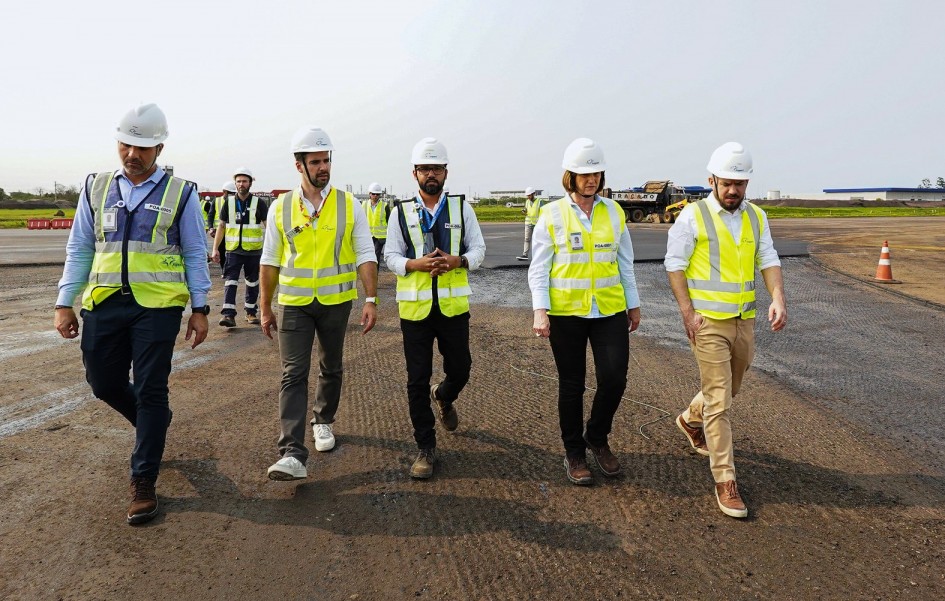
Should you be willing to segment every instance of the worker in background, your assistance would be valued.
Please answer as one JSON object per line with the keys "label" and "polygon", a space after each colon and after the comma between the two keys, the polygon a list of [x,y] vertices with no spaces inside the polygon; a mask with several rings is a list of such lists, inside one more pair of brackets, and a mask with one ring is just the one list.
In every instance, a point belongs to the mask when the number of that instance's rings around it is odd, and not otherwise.
{"label": "worker in background", "polygon": [[[425,138],[415,145],[412,152],[413,176],[420,188],[415,199],[403,200],[392,213],[388,227],[385,257],[388,268],[398,276],[396,290],[407,370],[407,391],[410,417],[419,452],[408,473],[415,479],[431,478],[437,460],[435,422],[431,401],[437,404],[442,425],[448,432],[458,428],[458,413],[454,404],[468,381],[472,364],[469,343],[469,271],[478,268],[484,258],[486,246],[473,208],[458,197],[447,197],[444,187],[447,176],[448,155],[445,146],[435,138]],[[443,358],[444,380],[431,386],[434,339]]]}
{"label": "worker in background", "polygon": [[528,186],[525,190],[526,200],[522,212],[525,216],[525,232],[524,249],[522,255],[515,257],[519,260],[528,261],[533,232],[536,226],[538,216],[542,203],[541,199],[537,199],[535,195],[535,189]]}
{"label": "worker in background", "polygon": [[369,185],[369,200],[364,201],[362,205],[366,215],[371,232],[375,252],[379,266],[382,258],[387,235],[387,229],[388,221],[391,211],[390,205],[386,203],[381,202],[381,197],[383,190],[379,183],[375,182]]}
{"label": "worker in background", "polygon": [[205,224],[205,229],[208,233],[215,230],[212,224],[211,217],[211,212],[213,212],[214,206],[213,196],[206,196],[201,204],[201,208]]}
{"label": "worker in background", "polygon": [[[66,249],[67,254],[55,311],[55,328],[64,339],[79,336],[79,324],[72,304],[83,287],[81,315],[85,324],[80,345],[87,378],[94,395],[121,414],[136,429],[135,442],[131,457],[131,501],[127,511],[127,522],[136,525],[153,519],[158,511],[156,485],[172,414],[168,398],[168,379],[175,342],[180,330],[182,312],[189,301],[192,306],[185,337],[195,349],[207,336],[207,295],[210,289],[203,216],[195,187],[181,179],[167,175],[156,163],[168,134],[166,117],[156,104],[146,104],[132,109],[120,121],[115,135],[122,169],[89,175],[82,190]],[[128,378],[133,368],[133,384]]]}
{"label": "worker in background", "polygon": [[[294,135],[290,146],[302,181],[297,189],[280,195],[270,206],[261,262],[261,328],[270,339],[277,325],[283,371],[279,403],[281,434],[278,445],[281,458],[268,469],[268,478],[275,480],[293,480],[307,477],[306,465],[308,454],[305,442],[309,374],[314,341],[318,340],[319,375],[316,390],[312,421],[315,449],[321,452],[332,451],[336,443],[332,425],[339,405],[343,379],[343,351],[348,319],[357,296],[356,278],[360,280],[367,297],[361,310],[362,335],[368,333],[376,323],[377,263],[365,214],[353,196],[329,184],[334,148],[328,135],[321,128],[304,128]],[[277,319],[272,310],[272,296],[278,284],[278,301],[282,308]]]}
{"label": "worker in background", "polygon": [[685,411],[677,417],[676,424],[699,454],[708,456],[719,509],[730,517],[743,518],[749,513],[737,485],[729,410],[754,355],[754,328],[756,311],[755,270],[759,268],[772,300],[768,310],[768,320],[773,331],[783,330],[788,319],[779,258],[774,248],[765,212],[745,200],[748,182],[753,170],[752,157],[740,143],[729,142],[714,150],[707,166],[712,193],[708,197],[685,207],[669,231],[665,264],[672,290],[681,312],[684,327],[700,369],[701,388]]}
{"label": "worker in background", "polygon": [[[622,208],[613,201],[598,195],[604,186],[606,165],[603,151],[599,144],[587,138],[577,138],[564,151],[562,184],[567,195],[541,208],[534,233],[532,260],[528,275],[534,313],[533,330],[536,336],[549,338],[558,373],[558,415],[565,455],[564,464],[567,478],[576,485],[590,485],[594,480],[585,458],[588,447],[603,476],[614,477],[621,473],[621,467],[608,442],[614,418],[626,387],[629,361],[629,333],[637,329],[641,320],[640,303],[633,266],[633,247]],[[586,351],[589,342],[593,353],[597,387],[586,427],[583,415],[586,368]]]}
{"label": "worker in background", "polygon": [[[225,239],[216,240],[216,235],[219,218],[220,213],[231,195],[236,193],[235,181],[231,180],[224,183],[221,188],[222,192],[221,196],[217,197],[214,203],[214,206],[210,213],[209,218],[212,228],[208,233],[212,233],[214,238],[213,247],[217,249],[220,258],[219,262],[221,269],[221,278],[225,277],[224,271],[226,260],[226,254]],[[213,252],[211,249],[211,261]]]}
{"label": "worker in background", "polygon": [[245,289],[244,307],[247,323],[254,325],[260,325],[257,310],[257,302],[259,291],[259,263],[263,245],[263,233],[268,207],[265,201],[250,193],[254,178],[250,169],[243,167],[236,170],[234,177],[236,192],[221,206],[212,257],[213,262],[220,262],[219,246],[222,241],[226,251],[224,270],[224,298],[219,325],[229,328],[236,327],[236,299],[240,273],[243,273]]}

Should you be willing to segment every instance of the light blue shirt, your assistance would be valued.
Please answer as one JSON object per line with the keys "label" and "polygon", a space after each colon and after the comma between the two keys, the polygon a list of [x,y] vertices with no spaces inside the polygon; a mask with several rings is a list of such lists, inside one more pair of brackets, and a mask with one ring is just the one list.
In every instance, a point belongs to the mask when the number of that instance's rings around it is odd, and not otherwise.
{"label": "light blue shirt", "polygon": [[[539,216],[532,238],[532,258],[528,273],[528,280],[532,295],[533,309],[551,309],[549,290],[550,272],[554,256],[554,243],[548,231],[549,226],[545,218],[547,213],[546,204]],[[628,310],[640,307],[640,301],[633,266],[634,256],[631,238],[628,230],[625,225],[618,241],[617,258],[618,270]],[[572,199],[568,198],[570,208],[578,218],[583,228],[588,232],[592,231],[592,221]],[[592,298],[590,313],[582,317],[593,318],[603,317],[596,303],[596,298]],[[591,215],[603,201],[599,196],[595,196],[592,207]]]}
{"label": "light blue shirt", "polygon": [[[59,282],[58,305],[72,306],[76,298],[87,285],[95,251],[95,238],[93,224],[93,217],[87,197],[87,191],[83,185],[66,249],[66,259],[62,277]],[[206,306],[211,283],[207,261],[206,235],[204,220],[195,188],[191,193],[179,220],[181,247],[185,268],[185,275],[191,299],[191,305],[195,307]],[[120,171],[116,171],[115,179],[118,183],[119,189],[129,211],[134,210],[147,196],[166,174],[161,168],[157,168],[149,178],[136,186]]]}

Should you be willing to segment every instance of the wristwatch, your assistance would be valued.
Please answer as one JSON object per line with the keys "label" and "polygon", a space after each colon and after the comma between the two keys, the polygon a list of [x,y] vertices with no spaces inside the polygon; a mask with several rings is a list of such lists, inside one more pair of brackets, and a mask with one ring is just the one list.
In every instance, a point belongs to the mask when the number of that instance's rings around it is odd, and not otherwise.
{"label": "wristwatch", "polygon": [[202,307],[192,307],[192,313],[197,314],[209,315],[210,311],[210,305],[206,305]]}
{"label": "wristwatch", "polygon": [[55,309],[71,309],[73,308],[72,305],[55,305]]}
{"label": "wristwatch", "polygon": [[377,305],[377,297],[366,297],[365,299],[365,303],[371,303]]}
{"label": "wristwatch", "polygon": [[469,265],[468,260],[465,256],[460,256],[460,264],[462,268],[469,269]]}

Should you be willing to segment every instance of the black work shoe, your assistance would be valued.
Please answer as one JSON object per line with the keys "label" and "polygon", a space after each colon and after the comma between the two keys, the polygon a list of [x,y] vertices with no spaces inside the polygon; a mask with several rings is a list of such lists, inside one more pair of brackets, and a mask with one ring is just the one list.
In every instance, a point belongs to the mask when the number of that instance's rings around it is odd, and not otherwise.
{"label": "black work shoe", "polygon": [[229,328],[232,328],[236,326],[236,323],[234,317],[226,315],[220,319],[219,324],[221,326]]}
{"label": "black work shoe", "polygon": [[565,457],[564,464],[568,480],[577,485],[584,486],[590,485],[593,481],[593,477],[589,469],[585,458],[581,457],[573,458]]}
{"label": "black work shoe", "polygon": [[439,415],[441,423],[447,431],[455,431],[458,427],[458,414],[452,403],[448,405],[438,397],[437,392],[439,385],[431,385],[431,390],[430,394],[431,398],[435,403],[439,409]]}
{"label": "black work shoe", "polygon": [[415,479],[429,479],[434,474],[434,466],[437,460],[435,447],[428,449],[420,449],[419,453],[412,465],[409,472],[411,477]]}
{"label": "black work shoe", "polygon": [[156,480],[143,477],[132,477],[130,489],[131,495],[131,501],[127,513],[127,523],[134,525],[141,524],[150,521],[157,515],[158,509],[158,503],[155,486]]}

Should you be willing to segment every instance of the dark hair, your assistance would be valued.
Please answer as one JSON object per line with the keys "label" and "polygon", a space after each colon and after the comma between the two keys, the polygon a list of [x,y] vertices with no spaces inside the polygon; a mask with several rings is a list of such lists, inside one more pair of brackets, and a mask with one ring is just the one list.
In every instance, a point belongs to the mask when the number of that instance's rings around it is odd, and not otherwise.
{"label": "dark hair", "polygon": [[[562,177],[562,186],[568,194],[572,193],[576,191],[576,173],[566,170]],[[605,186],[605,173],[600,171],[601,175],[598,187],[595,193],[599,194]]]}
{"label": "dark hair", "polygon": [[[306,156],[307,156],[308,152],[297,152],[293,154],[296,161],[304,164]],[[331,152],[329,152],[329,163],[331,160]]]}

